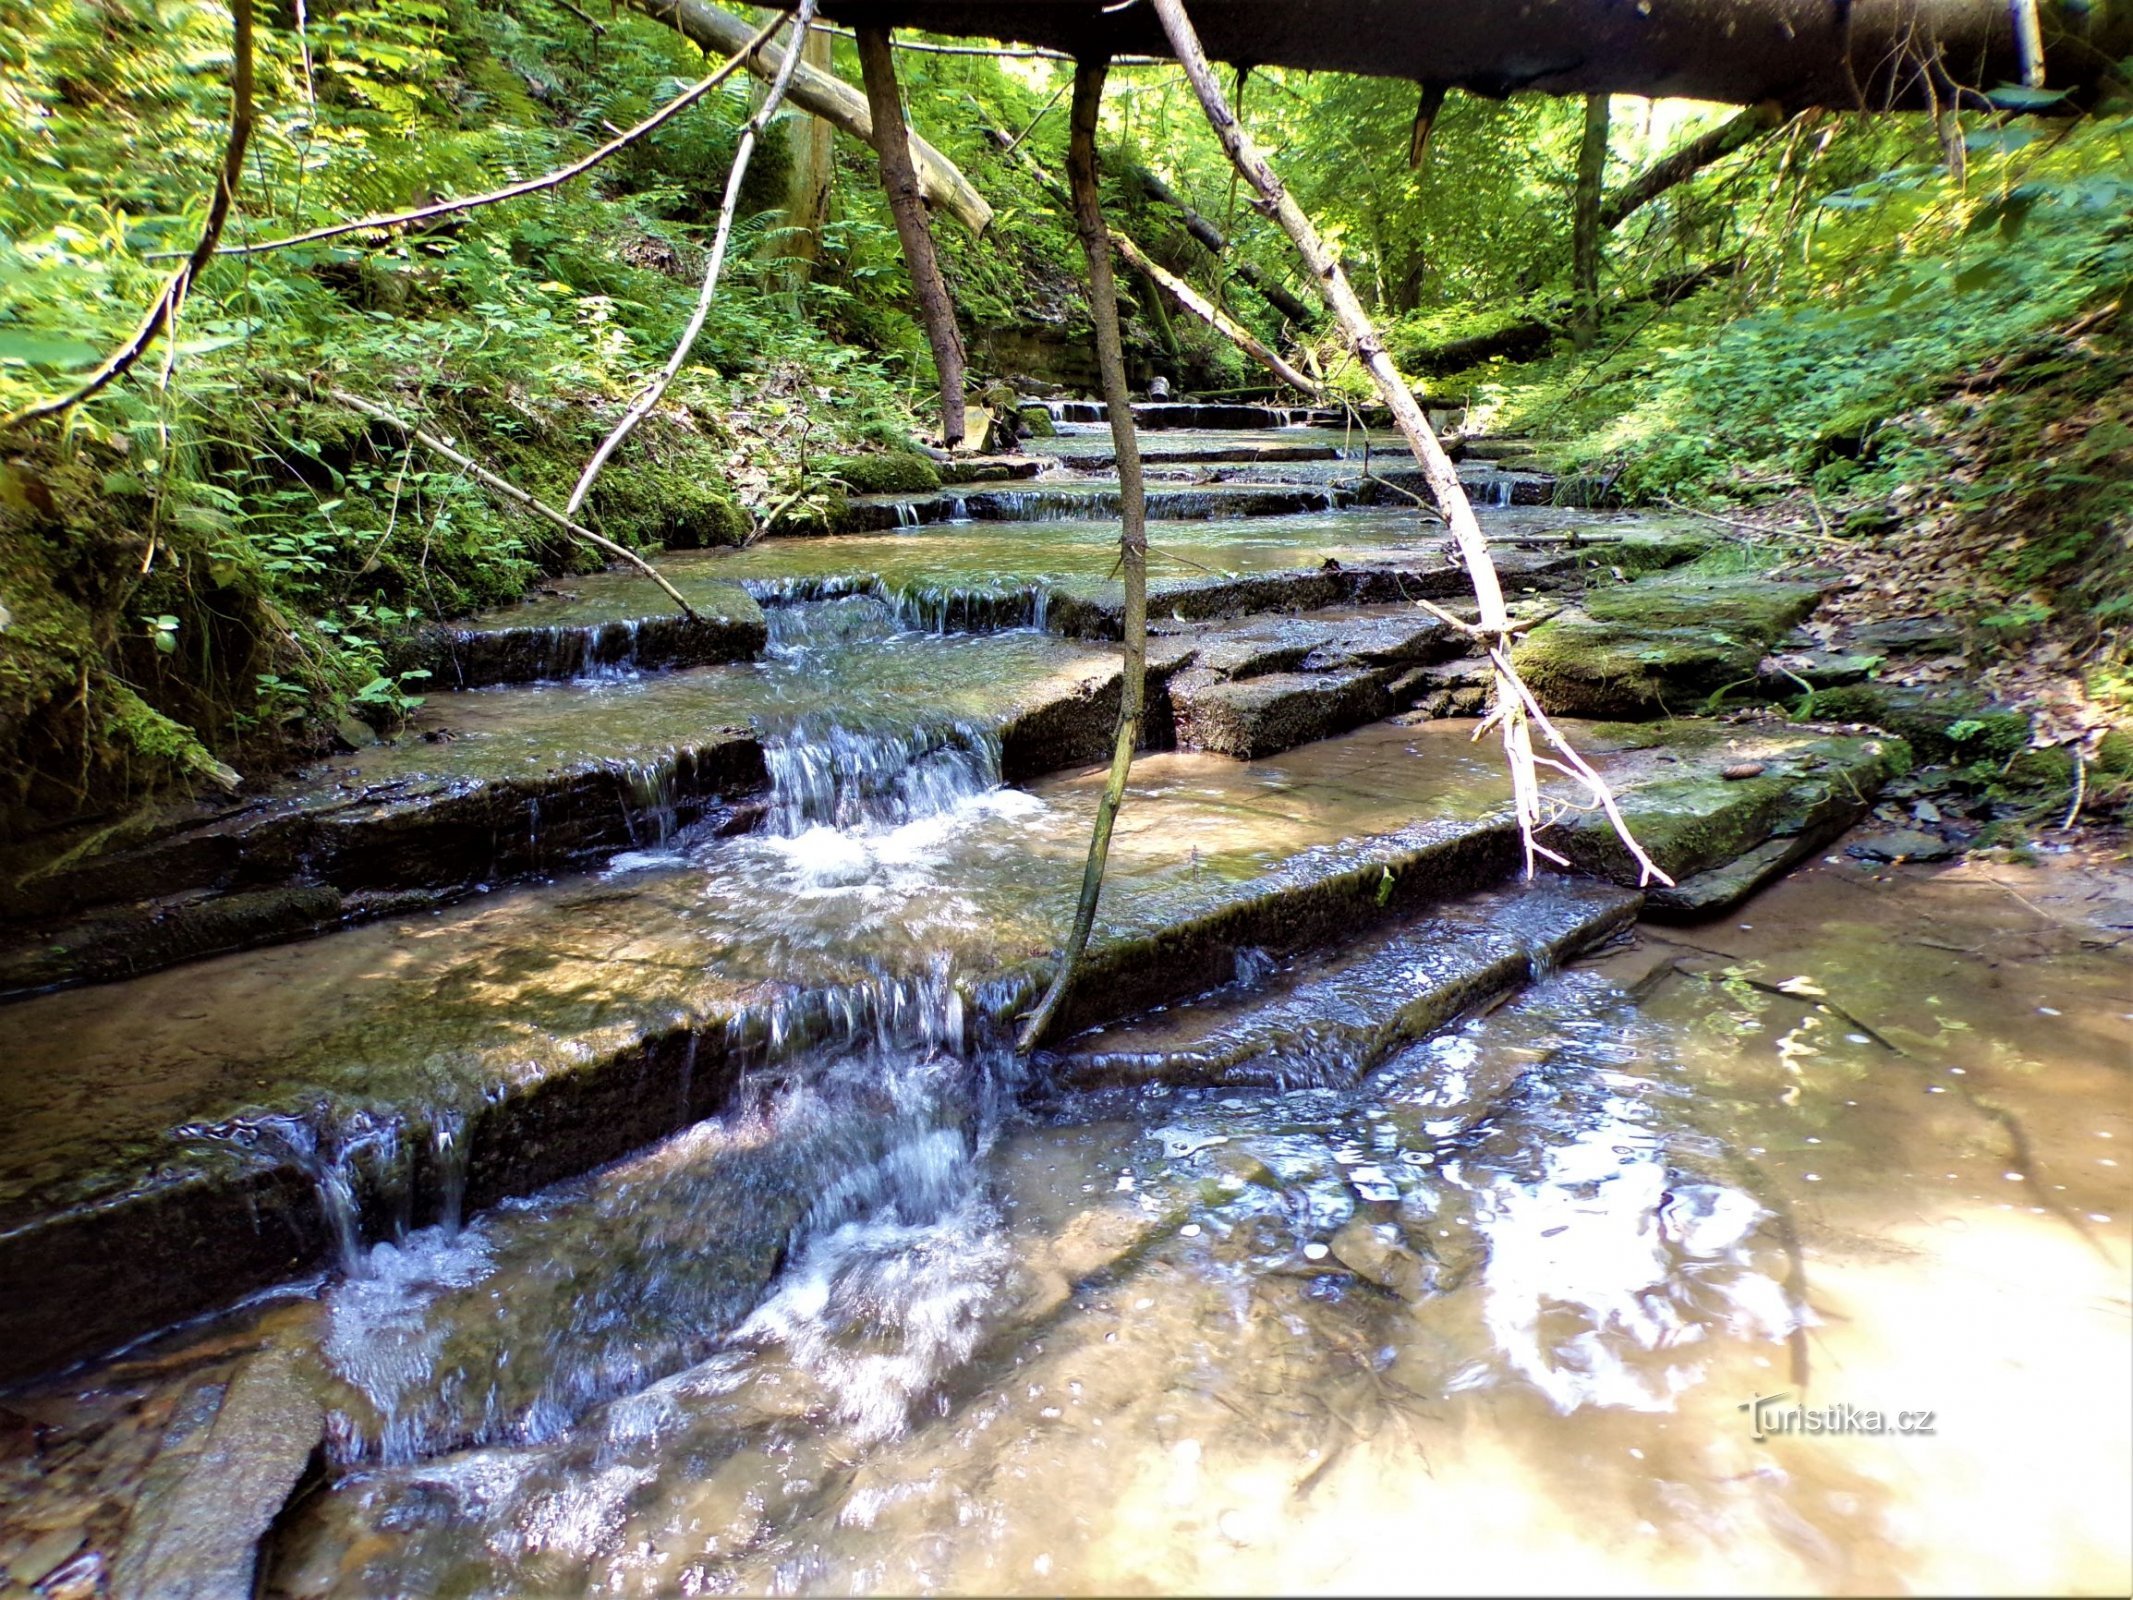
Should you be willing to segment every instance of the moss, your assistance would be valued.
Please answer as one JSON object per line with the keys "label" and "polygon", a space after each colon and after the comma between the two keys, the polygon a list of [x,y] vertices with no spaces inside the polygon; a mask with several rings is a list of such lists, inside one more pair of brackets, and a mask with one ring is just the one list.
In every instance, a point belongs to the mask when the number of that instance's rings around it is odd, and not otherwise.
{"label": "moss", "polygon": [[1690,703],[1739,680],[1754,677],[1762,646],[1695,629],[1646,630],[1599,621],[1572,613],[1551,620],[1521,642],[1513,656],[1519,671],[1546,709],[1555,714],[1624,718],[1688,709]]}
{"label": "moss", "polygon": [[2074,782],[2074,757],[2069,749],[2058,747],[2041,749],[2025,748],[2009,759],[2001,770],[1998,787],[2010,795],[2065,794],[2070,791]]}
{"label": "moss", "polygon": [[2133,730],[2122,728],[2111,728],[2104,733],[2098,743],[2093,760],[2096,769],[2106,775],[2116,777],[2133,777]]}
{"label": "moss", "polygon": [[705,445],[605,474],[595,488],[592,501],[603,532],[627,542],[663,545],[670,548],[700,548],[741,544],[753,529],[724,479],[719,458]]}
{"label": "moss", "polygon": [[1048,438],[1056,436],[1057,428],[1047,407],[1038,405],[1022,407],[1018,414],[1021,424],[1031,438]]}
{"label": "moss", "polygon": [[825,473],[841,480],[853,493],[933,493],[941,489],[942,481],[938,467],[928,458],[910,450],[891,451],[881,454],[832,458],[822,465]]}
{"label": "moss", "polygon": [[1696,629],[1722,631],[1747,642],[1768,645],[1811,614],[1819,599],[1819,589],[1811,584],[1775,582],[1753,578],[1679,574],[1591,591],[1583,607],[1594,620],[1646,628],[1674,630]]}
{"label": "moss", "polygon": [[156,768],[204,779],[230,790],[238,785],[238,774],[214,757],[192,730],[151,707],[126,685],[109,681],[100,687],[104,707],[102,726],[105,737],[116,748],[128,752]]}
{"label": "moss", "polygon": [[1973,694],[1937,695],[1869,684],[1816,690],[1811,711],[1815,720],[1863,723],[1883,728],[1906,741],[1919,761],[1936,764],[1953,761],[2007,763],[2029,748],[2030,720],[2024,712],[1991,705]]}
{"label": "moss", "polygon": [[1580,562],[1589,569],[1601,572],[1616,571],[1631,579],[1685,565],[1702,557],[1717,544],[1715,537],[1698,533],[1669,532],[1656,534],[1632,534],[1613,542],[1578,551]]}

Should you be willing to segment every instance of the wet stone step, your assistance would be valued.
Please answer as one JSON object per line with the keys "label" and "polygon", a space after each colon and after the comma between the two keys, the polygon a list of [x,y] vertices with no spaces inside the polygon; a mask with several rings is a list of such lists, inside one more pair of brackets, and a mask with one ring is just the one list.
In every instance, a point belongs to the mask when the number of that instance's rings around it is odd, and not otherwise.
{"label": "wet stone step", "polygon": [[[1114,577],[1118,555],[1116,526],[1098,521],[1067,519],[1032,523],[935,523],[882,533],[762,541],[749,549],[685,552],[662,558],[662,571],[687,595],[740,583],[762,604],[869,593],[892,605],[903,625],[938,632],[1044,627],[1073,636],[1116,637],[1122,588]],[[1439,528],[1422,522],[1410,507],[1320,511],[1292,516],[1151,523],[1149,538],[1153,614],[1204,618],[1463,593],[1466,578],[1446,554]],[[1485,511],[1484,529],[1503,552],[1506,582],[1514,590],[1574,577],[1583,562],[1602,560],[1638,571],[1666,566],[1699,554],[1710,542],[1666,519],[1536,508]],[[572,578],[520,610],[555,628],[595,629],[670,612],[671,602],[644,576],[626,569]],[[1610,541],[1606,551],[1576,552],[1565,537],[1577,531]]]}
{"label": "wet stone step", "polygon": [[1634,922],[1642,897],[1612,885],[1544,876],[1532,884],[1481,893],[1340,948],[1311,956],[1204,997],[1070,1040],[1043,1063],[1060,1087],[1257,1085],[1284,1088],[1351,1085],[1396,1050],[1616,934]]}
{"label": "wet stone step", "polygon": [[[1336,409],[1176,401],[1172,402],[1135,402],[1131,408],[1136,427],[1158,430],[1177,429],[1248,429],[1305,426],[1338,426],[1344,415]],[[1102,401],[1041,401],[1055,423],[1102,424],[1108,422],[1108,409]]]}
{"label": "wet stone step", "polygon": [[[619,850],[657,848],[688,829],[731,832],[765,824],[788,832],[882,804],[911,773],[964,763],[986,783],[1019,780],[1107,755],[1117,708],[1119,665],[1114,652],[1037,635],[967,636],[945,640],[897,636],[884,608],[851,599],[825,606],[781,608],[779,658],[769,664],[434,695],[396,741],[321,765],[254,804],[201,817],[181,810],[150,840],[35,878],[0,928],[0,997],[150,971],[186,959],[314,934],[370,917],[423,911],[487,885],[594,865]],[[1156,696],[1183,652],[1158,648],[1150,666]]]}
{"label": "wet stone step", "polygon": [[[1091,482],[996,490],[948,491],[925,497],[866,496],[853,498],[836,528],[837,533],[866,533],[945,522],[1041,522],[1076,519],[1115,521],[1121,513],[1122,495],[1116,483]],[[1231,485],[1172,489],[1152,484],[1146,491],[1147,514],[1153,519],[1173,521],[1294,516],[1337,509],[1354,498],[1332,484]]]}
{"label": "wet stone step", "polygon": [[[333,1260],[360,1274],[365,1241],[520,1194],[618,1158],[725,1106],[742,1074],[863,1048],[979,1050],[1035,997],[1075,898],[1100,768],[1001,791],[963,761],[932,765],[921,755],[880,822],[688,841],[622,858],[607,873],[494,893],[447,909],[18,1005],[0,1091],[0,1378],[42,1370]],[[1242,972],[1503,881],[1520,860],[1499,766],[1463,723],[1373,727],[1254,764],[1183,753],[1143,757],[1118,826],[1096,939],[1062,1024],[1086,1028],[1220,987]],[[1878,745],[1672,724],[1667,747],[1626,748],[1643,730],[1574,732],[1624,788],[1626,808],[1676,820],[1660,859],[1685,872],[1723,857],[1696,814],[1701,776],[1747,752],[1778,774],[1790,751],[1830,789],[1872,795]],[[1727,848],[1750,850],[1787,818],[1783,803],[1740,800]]]}
{"label": "wet stone step", "polygon": [[712,582],[695,584],[687,596],[696,618],[681,615],[663,594],[660,607],[644,615],[588,621],[572,615],[566,593],[552,588],[525,602],[457,624],[436,624],[423,629],[393,656],[394,671],[427,671],[432,688],[470,688],[496,684],[575,678],[597,670],[640,671],[754,659],[767,641],[767,628],[759,607],[743,588],[732,583]]}
{"label": "wet stone step", "polygon": [[[714,1110],[744,1068],[843,1040],[947,1041],[964,1047],[1032,992],[1074,897],[1100,773],[985,794],[893,826],[730,837],[639,857],[604,875],[498,892],[437,912],[19,1004],[10,1015],[21,1041],[0,1077],[0,1362],[14,1376],[123,1339],[332,1258],[351,1259],[358,1239],[530,1190],[626,1153]],[[1305,940],[1370,908],[1384,860],[1440,859],[1440,892],[1489,883],[1507,869],[1513,849],[1493,813],[1501,785],[1485,757],[1431,731],[1297,753],[1281,771],[1192,756],[1147,757],[1120,829],[1096,952],[1122,976],[1092,985],[1082,1005],[1145,1005],[1199,991],[1227,976],[1239,948]]]}

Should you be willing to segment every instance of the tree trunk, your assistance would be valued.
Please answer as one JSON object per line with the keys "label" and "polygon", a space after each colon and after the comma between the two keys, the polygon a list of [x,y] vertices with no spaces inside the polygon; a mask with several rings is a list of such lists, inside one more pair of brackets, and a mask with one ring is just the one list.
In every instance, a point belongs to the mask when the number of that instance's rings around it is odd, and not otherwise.
{"label": "tree trunk", "polygon": [[1144,716],[1146,648],[1146,527],[1142,471],[1125,372],[1109,234],[1098,191],[1095,140],[1107,64],[1099,59],[1077,63],[1074,81],[1069,152],[1069,174],[1077,231],[1089,268],[1091,317],[1121,489],[1121,563],[1125,594],[1121,700],[1111,769],[1097,808],[1077,911],[1053,981],[1020,1035],[1017,1046],[1025,1053],[1043,1040],[1070,991],[1097,911],[1112,829],[1125,791]]}
{"label": "tree trunk", "polygon": [[952,300],[941,275],[904,117],[889,33],[886,28],[863,26],[857,30],[859,52],[883,186],[888,196],[926,335],[939,373],[942,448],[955,450],[964,441],[964,348]]}
{"label": "tree trunk", "polygon": [[1701,170],[1783,124],[1786,115],[1776,102],[1765,102],[1744,111],[1660,159],[1600,204],[1600,228],[1611,231],[1660,194],[1695,176]]}
{"label": "tree trunk", "polygon": [[[635,10],[676,30],[704,50],[730,54],[747,46],[754,32],[744,20],[704,0],[626,0]],[[974,235],[982,235],[992,219],[992,207],[953,163],[916,134],[910,140],[926,200],[951,215]],[[788,98],[796,105],[873,147],[872,120],[865,95],[837,76],[802,65],[792,80]],[[749,56],[746,66],[756,77],[773,78],[783,62],[783,50],[767,46]],[[789,0],[780,9],[792,9]]]}
{"label": "tree trunk", "polygon": [[1599,276],[1602,242],[1600,211],[1610,131],[1610,96],[1598,93],[1586,95],[1583,133],[1578,155],[1573,210],[1573,339],[1579,349],[1590,348],[1597,336],[1599,317]]}
{"label": "tree trunk", "polygon": [[[787,292],[796,293],[808,284],[821,249],[821,230],[827,219],[834,174],[833,127],[827,120],[812,115],[790,119],[787,129],[789,168],[784,221],[790,231],[777,251],[783,259],[782,275]],[[833,63],[833,39],[828,33],[810,32],[802,57],[802,65],[828,75]]]}

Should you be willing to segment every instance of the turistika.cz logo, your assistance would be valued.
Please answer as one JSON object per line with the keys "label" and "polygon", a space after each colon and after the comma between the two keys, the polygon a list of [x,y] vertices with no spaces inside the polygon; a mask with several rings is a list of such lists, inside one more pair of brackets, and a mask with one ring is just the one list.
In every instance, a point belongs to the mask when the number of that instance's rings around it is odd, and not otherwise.
{"label": "turistika.cz logo", "polygon": [[1823,1406],[1788,1404],[1790,1393],[1754,1397],[1737,1408],[1750,1415],[1752,1436],[1759,1443],[1776,1436],[1811,1435],[1834,1436],[1932,1436],[1937,1432],[1936,1411],[1928,1409],[1883,1410],[1838,1402]]}

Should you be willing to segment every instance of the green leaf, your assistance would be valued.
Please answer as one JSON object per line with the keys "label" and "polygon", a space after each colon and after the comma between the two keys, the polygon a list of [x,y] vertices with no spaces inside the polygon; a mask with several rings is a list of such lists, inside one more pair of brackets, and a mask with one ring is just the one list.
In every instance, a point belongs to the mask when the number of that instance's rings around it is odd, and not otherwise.
{"label": "green leaf", "polygon": [[0,328],[0,363],[42,366],[63,370],[85,367],[94,364],[103,355],[100,348],[76,339],[9,328]]}

